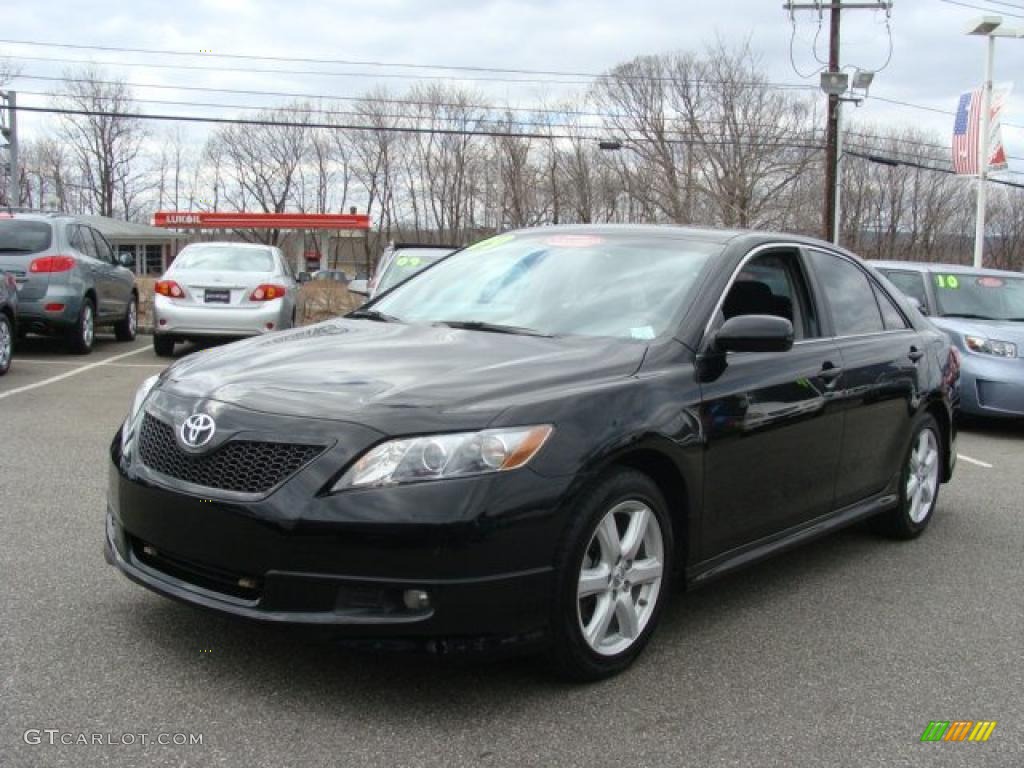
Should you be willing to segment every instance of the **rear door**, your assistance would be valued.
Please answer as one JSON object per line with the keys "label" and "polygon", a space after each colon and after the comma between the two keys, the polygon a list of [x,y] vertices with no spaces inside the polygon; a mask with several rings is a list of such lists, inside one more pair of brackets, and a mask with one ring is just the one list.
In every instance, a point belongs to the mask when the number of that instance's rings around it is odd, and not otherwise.
{"label": "rear door", "polygon": [[924,355],[923,341],[881,286],[860,263],[843,255],[821,249],[808,249],[809,263],[817,286],[828,307],[833,333],[841,355],[843,371],[841,393],[844,415],[843,439],[836,485],[836,508],[843,507],[882,492],[900,471],[913,416],[918,406],[921,388],[918,366]]}
{"label": "rear door", "polygon": [[828,513],[833,507],[833,487],[840,454],[842,415],[834,402],[834,389],[839,382],[840,356],[834,341],[823,333],[819,308],[810,289],[799,248],[762,249],[747,257],[723,299],[712,328],[734,316],[749,314],[781,315],[794,323],[795,344],[788,352],[703,354],[700,364],[702,425],[705,435],[705,495],[702,534],[704,557],[712,557]]}
{"label": "rear door", "polygon": [[102,296],[101,301],[105,306],[106,317],[122,318],[126,313],[128,303],[131,299],[134,278],[130,270],[119,265],[112,247],[103,235],[95,229],[87,227],[88,232],[94,240],[98,263],[98,290]]}
{"label": "rear door", "polygon": [[41,299],[46,293],[50,276],[49,272],[30,272],[30,264],[33,259],[51,253],[55,245],[56,234],[52,223],[35,219],[25,219],[7,215],[0,215],[0,270],[12,274],[18,287],[19,297],[26,301]]}

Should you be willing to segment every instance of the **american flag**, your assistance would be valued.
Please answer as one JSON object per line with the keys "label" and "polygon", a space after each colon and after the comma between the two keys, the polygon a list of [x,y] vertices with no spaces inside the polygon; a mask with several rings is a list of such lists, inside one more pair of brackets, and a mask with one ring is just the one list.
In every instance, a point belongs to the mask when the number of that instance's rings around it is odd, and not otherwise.
{"label": "american flag", "polygon": [[982,90],[979,88],[960,95],[954,126],[952,150],[954,171],[958,174],[974,175],[978,173],[978,162]]}

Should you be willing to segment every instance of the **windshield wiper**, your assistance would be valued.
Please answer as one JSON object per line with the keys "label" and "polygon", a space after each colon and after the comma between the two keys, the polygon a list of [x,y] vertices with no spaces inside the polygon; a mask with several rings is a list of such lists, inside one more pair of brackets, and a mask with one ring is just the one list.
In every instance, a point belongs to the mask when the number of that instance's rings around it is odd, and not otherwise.
{"label": "windshield wiper", "polygon": [[993,320],[998,319],[992,317],[978,314],[966,313],[945,313],[940,316],[942,317],[961,318],[970,319]]}
{"label": "windshield wiper", "polygon": [[18,247],[0,247],[0,252],[13,253],[31,253],[36,252],[31,249]]}
{"label": "windshield wiper", "polygon": [[482,321],[458,320],[440,320],[437,324],[459,329],[518,335],[524,335],[551,338],[551,334],[547,334],[533,329],[515,326],[498,324]]}
{"label": "windshield wiper", "polygon": [[347,315],[347,317],[357,319],[365,319],[380,322],[401,322],[399,318],[392,316],[371,308],[372,309],[357,309]]}

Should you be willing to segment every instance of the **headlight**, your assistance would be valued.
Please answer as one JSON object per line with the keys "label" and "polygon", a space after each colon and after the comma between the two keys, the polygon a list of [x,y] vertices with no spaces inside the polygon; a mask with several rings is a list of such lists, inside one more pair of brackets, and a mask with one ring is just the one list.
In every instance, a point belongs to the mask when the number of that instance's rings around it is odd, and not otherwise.
{"label": "headlight", "polygon": [[128,445],[133,434],[135,422],[146,400],[149,396],[160,377],[157,374],[146,379],[138,389],[135,394],[131,408],[122,429],[122,434],[121,449],[123,455],[126,452]]}
{"label": "headlight", "polygon": [[967,349],[972,352],[1011,358],[1017,357],[1017,349],[1016,345],[1010,342],[988,339],[984,337],[969,335],[965,335],[964,338]]}
{"label": "headlight", "polygon": [[331,489],[337,491],[349,488],[381,486],[507,471],[524,466],[535,456],[554,429],[548,425],[483,430],[478,432],[456,433],[392,440],[375,447],[362,456]]}

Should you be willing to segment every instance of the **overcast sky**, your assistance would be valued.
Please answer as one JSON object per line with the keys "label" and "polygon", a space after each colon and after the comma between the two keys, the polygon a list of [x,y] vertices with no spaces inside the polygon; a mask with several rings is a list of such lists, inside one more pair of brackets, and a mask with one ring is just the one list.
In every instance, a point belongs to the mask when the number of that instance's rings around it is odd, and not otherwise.
{"label": "overcast sky", "polygon": [[[678,50],[698,51],[717,35],[731,43],[748,39],[763,58],[765,73],[775,82],[801,83],[790,62],[791,23],[779,0],[397,0],[251,2],[246,0],[181,0],[172,3],[149,0],[51,0],[42,14],[36,2],[6,3],[0,39],[194,51],[195,58],[116,53],[0,43],[0,55],[14,58],[26,76],[53,77],[74,64],[25,58],[74,59],[116,63],[104,68],[134,83],[283,91],[340,96],[359,95],[375,84],[386,84],[398,93],[412,81],[382,75],[451,75],[441,71],[281,62],[250,62],[201,57],[201,52],[584,72],[599,72],[637,55]],[[877,75],[871,94],[951,111],[959,93],[981,82],[984,40],[962,34],[967,21],[983,12],[941,0],[897,0],[892,15],[893,50],[890,65]],[[850,11],[844,13],[842,63],[875,70],[885,63],[889,49],[884,12]],[[953,117],[870,99],[853,117],[866,123],[917,126],[936,131],[936,139],[948,145]],[[523,106],[585,88],[585,84],[517,84],[481,81],[470,83],[489,95]],[[284,99],[136,87],[135,96],[144,99],[273,105]],[[819,20],[815,11],[799,12],[793,52],[797,67],[805,74],[817,68],[812,47]],[[1024,73],[1024,40],[1006,39],[997,42],[996,80],[1011,81]],[[353,73],[358,77],[144,68],[139,63],[217,67],[314,69]],[[1024,26],[1024,1],[961,0],[1004,16],[1006,23]],[[29,94],[57,89],[59,83],[25,77],[15,80],[21,105],[43,105],[46,97]],[[1024,83],[1020,81],[1002,119],[1024,126]],[[142,104],[143,111],[217,115],[233,114],[222,109]],[[1009,153],[1024,157],[1024,128],[1003,127]],[[21,135],[31,138],[53,121],[49,116],[25,115]],[[818,43],[818,56],[827,56],[827,18]],[[197,141],[207,130],[200,126],[189,131]],[[1011,163],[1011,168],[1024,173],[1024,159]]]}

